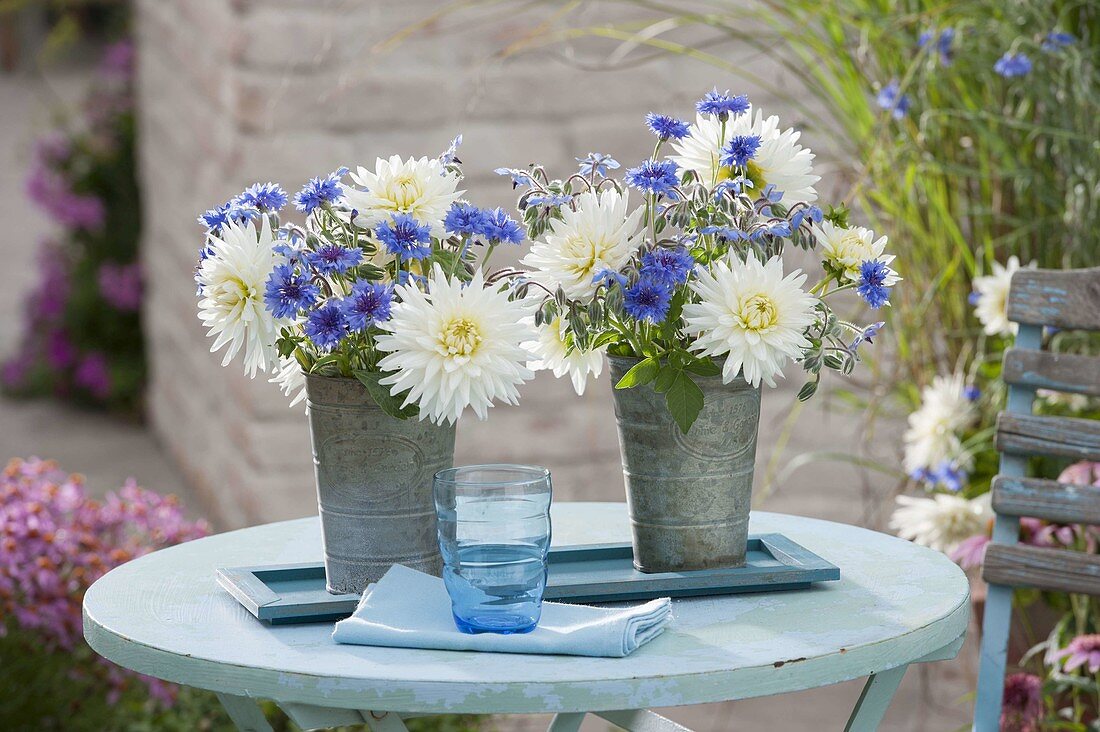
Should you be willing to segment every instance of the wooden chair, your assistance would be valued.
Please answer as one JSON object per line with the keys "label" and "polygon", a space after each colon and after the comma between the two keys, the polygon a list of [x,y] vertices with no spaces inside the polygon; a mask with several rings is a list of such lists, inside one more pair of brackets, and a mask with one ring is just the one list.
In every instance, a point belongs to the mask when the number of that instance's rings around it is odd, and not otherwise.
{"label": "wooden chair", "polygon": [[1072,593],[1100,595],[1100,556],[1064,550],[1019,545],[1019,520],[1022,516],[1075,524],[1100,524],[1100,489],[1067,485],[1055,481],[1024,477],[1028,460],[1033,455],[1063,456],[1076,460],[1100,461],[1100,421],[1032,415],[1032,402],[1038,388],[1100,397],[1100,358],[1042,351],[1043,326],[1074,330],[1100,331],[1100,267],[1086,270],[1020,270],[1013,277],[1008,298],[1008,318],[1020,326],[1014,347],[1004,354],[1003,378],[1008,386],[1007,410],[998,416],[996,446],[1001,455],[999,474],[992,483],[992,504],[996,517],[992,540],[985,554],[983,576],[989,585],[984,614],[974,732],[995,732],[999,730],[1013,590],[1017,586]]}

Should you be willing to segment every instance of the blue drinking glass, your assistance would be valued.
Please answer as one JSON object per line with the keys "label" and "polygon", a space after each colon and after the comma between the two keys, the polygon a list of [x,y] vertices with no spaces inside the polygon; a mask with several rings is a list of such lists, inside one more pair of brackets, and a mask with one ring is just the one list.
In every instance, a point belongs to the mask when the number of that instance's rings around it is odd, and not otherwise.
{"label": "blue drinking glass", "polygon": [[526,633],[534,629],[539,621],[547,574],[547,556],[551,538],[550,507],[552,491],[550,473],[546,468],[518,465],[476,465],[442,470],[434,476],[434,495],[438,519],[438,537],[444,564],[443,578],[451,600],[453,616],[458,629],[467,633]]}

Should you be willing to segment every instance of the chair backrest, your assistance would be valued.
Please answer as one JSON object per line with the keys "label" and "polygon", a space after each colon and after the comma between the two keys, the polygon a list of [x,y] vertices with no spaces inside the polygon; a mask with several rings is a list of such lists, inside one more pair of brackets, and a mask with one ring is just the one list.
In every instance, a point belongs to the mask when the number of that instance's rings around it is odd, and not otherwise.
{"label": "chair backrest", "polygon": [[1020,325],[1014,347],[1005,352],[1002,376],[1008,387],[1008,407],[997,419],[996,447],[1001,454],[999,473],[992,484],[992,505],[996,516],[992,540],[985,553],[983,576],[989,585],[983,622],[980,665],[974,732],[997,732],[1000,721],[1013,589],[1018,586],[1073,593],[1100,595],[1100,556],[1064,550],[1019,545],[1019,517],[1033,517],[1061,523],[1100,524],[1100,488],[1065,485],[1056,481],[1025,477],[1029,458],[1039,455],[1069,457],[1078,460],[1100,461],[1100,421],[1035,415],[1031,412],[1037,388],[1100,397],[1100,358],[1052,353],[1042,350],[1043,327],[1071,330],[1100,331],[1100,267],[1072,271],[1020,270],[1013,275],[1007,305],[1008,319]]}

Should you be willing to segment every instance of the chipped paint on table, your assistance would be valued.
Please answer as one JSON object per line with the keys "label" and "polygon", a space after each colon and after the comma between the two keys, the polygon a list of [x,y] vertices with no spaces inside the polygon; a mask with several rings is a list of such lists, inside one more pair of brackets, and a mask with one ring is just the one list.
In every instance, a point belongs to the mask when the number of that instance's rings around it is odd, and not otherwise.
{"label": "chipped paint on table", "polygon": [[[240,697],[275,699],[283,704],[405,713],[513,713],[605,711],[702,703],[767,695],[830,684],[953,655],[969,617],[968,585],[964,574],[944,555],[880,533],[841,524],[787,515],[753,512],[750,530],[755,533],[781,532],[841,568],[842,580],[798,591],[674,600],[672,625],[664,634],[624,659],[470,653],[335,645],[330,624],[270,627],[256,620],[216,583],[214,569],[221,566],[318,561],[322,553],[316,518],[271,524],[218,535],[147,555],[109,572],[89,589],[84,602],[84,634],[95,651],[123,666],[156,677]],[[628,540],[630,532],[624,503],[560,503],[553,507],[554,543],[569,544]]]}

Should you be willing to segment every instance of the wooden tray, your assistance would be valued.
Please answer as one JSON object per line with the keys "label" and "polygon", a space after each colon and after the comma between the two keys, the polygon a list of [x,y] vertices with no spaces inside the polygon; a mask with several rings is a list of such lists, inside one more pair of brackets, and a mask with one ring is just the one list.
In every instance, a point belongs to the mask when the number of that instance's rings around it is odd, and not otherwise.
{"label": "wooden tray", "polygon": [[[647,574],[633,569],[631,544],[619,543],[555,547],[549,551],[548,578],[544,599],[564,602],[592,603],[648,599],[667,596],[678,597],[805,589],[812,583],[840,579],[840,569],[780,534],[750,535],[745,567]],[[217,581],[252,614],[262,621],[274,624],[332,621],[351,615],[360,597],[353,594],[331,595],[325,589],[324,567],[321,563],[297,564],[217,569]]]}

